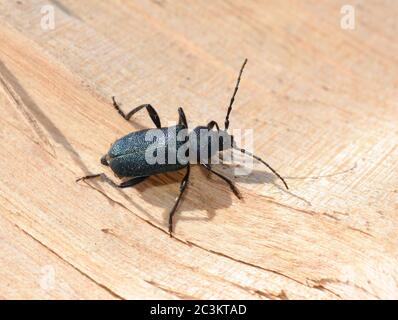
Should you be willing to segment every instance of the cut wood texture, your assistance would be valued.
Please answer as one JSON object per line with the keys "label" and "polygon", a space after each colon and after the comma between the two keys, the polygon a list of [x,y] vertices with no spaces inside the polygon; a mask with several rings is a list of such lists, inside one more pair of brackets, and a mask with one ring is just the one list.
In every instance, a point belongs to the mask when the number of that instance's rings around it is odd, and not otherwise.
{"label": "cut wood texture", "polygon": [[[341,27],[341,8],[347,1],[183,1],[1,0],[0,5],[0,179],[0,298],[209,299],[299,299],[398,298],[398,41],[398,4],[394,1],[353,1],[356,28],[348,30]],[[131,131],[153,126],[146,112],[139,112],[130,123],[121,118],[112,107],[111,96],[116,96],[124,112],[142,103],[150,103],[157,108],[164,126],[178,119],[177,108],[183,106],[191,127],[214,120],[223,123],[238,71],[245,57],[249,59],[231,117],[231,129],[253,129],[254,151],[278,170],[290,186],[288,191],[266,168],[256,164],[251,175],[234,177],[230,166],[219,166],[215,169],[235,179],[244,199],[236,199],[222,180],[196,166],[192,168],[190,183],[175,218],[175,239],[167,234],[167,217],[177,195],[184,171],[155,176],[131,189],[115,189],[104,179],[75,183],[76,179],[84,174],[103,172],[117,181],[110,170],[99,163],[114,140]],[[54,29],[43,27],[48,9],[47,5],[54,9]]]}

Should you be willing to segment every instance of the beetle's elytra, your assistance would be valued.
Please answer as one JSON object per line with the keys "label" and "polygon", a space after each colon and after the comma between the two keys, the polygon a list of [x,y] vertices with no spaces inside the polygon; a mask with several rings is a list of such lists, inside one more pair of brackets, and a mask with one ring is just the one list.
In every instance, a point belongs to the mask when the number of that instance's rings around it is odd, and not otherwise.
{"label": "beetle's elytra", "polygon": [[[120,188],[124,188],[133,186],[143,181],[150,176],[158,174],[182,169],[186,168],[186,173],[181,182],[180,187],[180,192],[169,214],[169,233],[172,237],[173,225],[173,216],[189,181],[190,169],[191,163],[179,161],[177,156],[177,161],[167,161],[167,157],[165,163],[148,163],[146,156],[146,152],[152,143],[145,138],[151,129],[145,129],[129,133],[114,142],[108,152],[101,159],[102,164],[110,167],[113,172],[121,178],[128,177],[129,179],[119,184],[114,185]],[[288,187],[284,179],[270,166],[265,161],[244,149],[238,147],[234,141],[232,135],[228,135],[229,122],[229,118],[244,68],[247,62],[246,58],[240,70],[234,91],[228,107],[223,131],[215,121],[211,121],[205,126],[198,126],[189,134],[187,139],[194,140],[197,145],[198,159],[199,164],[225,181],[237,197],[241,198],[239,191],[231,180],[223,175],[213,170],[211,165],[208,161],[210,157],[214,155],[214,149],[216,152],[228,149],[235,149],[243,153],[252,157],[265,165],[281,180],[288,190]],[[165,138],[157,144],[157,149],[167,153],[171,150],[178,151],[181,146],[188,141],[180,141],[175,137],[183,130],[187,131],[188,127],[186,117],[182,108],[178,109],[179,118],[178,123],[175,127],[162,127],[160,119],[155,109],[149,104],[140,105],[126,114],[121,110],[113,96],[113,105],[118,112],[124,119],[128,120],[137,112],[145,108],[156,127],[163,134]],[[201,140],[203,131],[207,132],[209,137],[215,137],[221,142],[217,144],[216,148],[212,148],[215,141],[211,139]],[[98,177],[102,174],[95,174],[80,178],[76,181]],[[204,148],[208,149],[207,153],[207,160],[200,156]],[[172,136],[169,132],[173,132]]]}

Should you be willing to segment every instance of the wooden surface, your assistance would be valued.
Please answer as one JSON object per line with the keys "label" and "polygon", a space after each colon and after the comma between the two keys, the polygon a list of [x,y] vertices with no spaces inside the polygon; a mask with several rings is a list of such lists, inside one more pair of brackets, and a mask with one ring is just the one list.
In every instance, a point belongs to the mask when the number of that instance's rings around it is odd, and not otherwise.
{"label": "wooden surface", "polygon": [[[281,299],[398,298],[398,23],[398,4],[394,1],[352,1],[356,11],[355,30],[342,30],[340,7],[347,1],[213,1],[211,5],[206,1],[66,1],[1,0],[0,5],[0,178],[0,298],[104,298],[109,299],[160,298],[170,299],[189,298]],[[167,212],[173,205],[184,171],[154,177],[132,189],[116,190],[103,180],[75,184],[75,179],[84,174],[101,172],[112,173],[98,161],[115,139],[130,131],[153,125],[144,111],[129,124],[112,109],[110,97],[115,94],[125,111],[138,104],[150,103],[158,108],[163,124],[177,120],[177,108],[183,105],[191,125],[204,124],[213,119],[222,123],[238,70],[245,56],[249,59],[231,119],[231,128],[254,129],[254,150],[284,175],[291,189],[288,193],[264,167],[256,166],[252,175],[235,179],[245,200],[237,200],[222,181],[197,167],[193,168],[187,193],[176,217],[175,238],[171,240],[167,233]],[[41,29],[41,7],[49,3],[55,7],[55,30]],[[231,169],[220,167],[220,171],[231,176]]]}

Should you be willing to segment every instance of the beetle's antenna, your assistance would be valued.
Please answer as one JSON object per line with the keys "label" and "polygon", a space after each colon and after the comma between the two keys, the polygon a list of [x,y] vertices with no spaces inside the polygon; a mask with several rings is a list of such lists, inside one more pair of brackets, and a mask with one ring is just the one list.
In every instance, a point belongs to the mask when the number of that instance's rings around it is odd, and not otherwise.
{"label": "beetle's antenna", "polygon": [[225,121],[225,130],[228,130],[229,126],[229,117],[232,110],[232,106],[234,102],[236,94],[237,93],[241,77],[244,68],[248,60],[246,58],[240,70],[240,71],[235,88],[231,99],[230,102],[227,113]]}
{"label": "beetle's antenna", "polygon": [[239,151],[246,155],[250,156],[259,161],[269,168],[283,183],[285,185],[286,189],[289,189],[287,184],[283,178],[283,177],[278,174],[272,167],[263,160],[257,156],[249,152],[242,148],[235,146],[233,146],[234,149]]}

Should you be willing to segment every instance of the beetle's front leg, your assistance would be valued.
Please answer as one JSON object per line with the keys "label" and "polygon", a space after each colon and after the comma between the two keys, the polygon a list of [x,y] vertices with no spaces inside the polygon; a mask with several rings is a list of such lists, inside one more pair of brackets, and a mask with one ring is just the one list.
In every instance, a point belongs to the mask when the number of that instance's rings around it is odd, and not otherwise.
{"label": "beetle's front leg", "polygon": [[219,173],[213,170],[209,164],[201,164],[202,166],[222,179],[228,184],[230,188],[238,199],[242,199],[242,196],[239,191],[235,185],[230,179]]}

